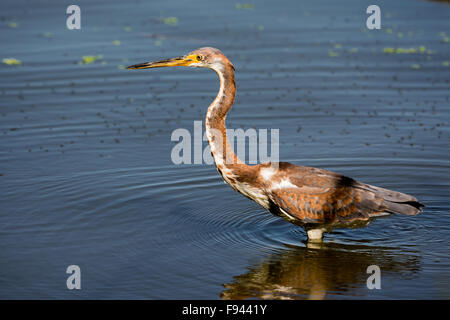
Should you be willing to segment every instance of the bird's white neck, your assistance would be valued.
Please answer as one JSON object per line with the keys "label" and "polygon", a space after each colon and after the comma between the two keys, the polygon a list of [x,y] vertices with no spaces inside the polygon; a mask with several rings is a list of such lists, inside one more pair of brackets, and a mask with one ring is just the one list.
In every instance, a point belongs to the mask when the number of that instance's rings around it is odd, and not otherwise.
{"label": "bird's white neck", "polygon": [[230,64],[217,64],[211,68],[218,74],[220,82],[220,87],[218,95],[208,108],[205,125],[206,125],[206,133],[211,151],[218,169],[226,168],[234,164],[244,164],[237,156],[234,152],[227,138],[225,122],[227,113],[233,104],[235,97],[236,89],[233,66]]}
{"label": "bird's white neck", "polygon": [[226,115],[234,102],[236,90],[234,74],[234,69],[231,63],[227,64],[220,64],[211,68],[218,74],[220,81],[220,86],[219,93],[208,109],[206,119],[206,133],[212,154],[214,158],[217,169],[226,183],[239,192],[255,201],[267,209],[269,209],[270,204],[266,195],[262,192],[261,188],[255,186],[257,166],[250,166],[241,161],[234,152],[232,147],[227,138],[226,128],[225,123]]}

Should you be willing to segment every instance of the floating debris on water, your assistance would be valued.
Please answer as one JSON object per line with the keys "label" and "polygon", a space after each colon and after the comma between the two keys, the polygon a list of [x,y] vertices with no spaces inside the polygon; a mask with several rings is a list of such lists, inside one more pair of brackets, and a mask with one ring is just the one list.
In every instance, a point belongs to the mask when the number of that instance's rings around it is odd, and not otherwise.
{"label": "floating debris on water", "polygon": [[125,26],[124,30],[127,32],[129,32],[133,29],[129,26]]}
{"label": "floating debris on water", "polygon": [[236,5],[236,9],[240,10],[245,9],[254,9],[254,5],[250,3],[237,3]]}
{"label": "floating debris on water", "polygon": [[420,69],[421,68],[420,64],[412,64],[411,67],[413,69]]}
{"label": "floating debris on water", "polygon": [[79,61],[79,64],[90,64],[98,60],[99,60],[103,59],[103,55],[92,56],[90,55],[85,55],[87,56],[83,56],[81,61]]}
{"label": "floating debris on water", "polygon": [[12,28],[16,28],[20,25],[16,22],[9,22],[8,25],[8,27]]}
{"label": "floating debris on water", "polygon": [[328,53],[329,57],[338,57],[339,55],[340,54],[331,50],[329,50]]}
{"label": "floating debris on water", "polygon": [[112,43],[117,46],[121,45],[121,44],[120,40],[113,40]]}
{"label": "floating debris on water", "polygon": [[174,17],[166,17],[168,18],[163,18],[163,23],[169,25],[175,26],[178,25],[178,18]]}
{"label": "floating debris on water", "polygon": [[399,48],[385,47],[383,50],[384,53],[395,54],[413,54],[418,53],[422,54],[426,53],[431,54],[434,52],[431,50],[427,50],[425,46],[421,46],[418,48]]}
{"label": "floating debris on water", "polygon": [[5,64],[10,65],[20,65],[22,64],[21,61],[14,58],[5,58],[1,61]]}
{"label": "floating debris on water", "polygon": [[445,42],[450,42],[450,36],[449,38],[445,32],[440,32],[439,35],[440,36],[442,41]]}

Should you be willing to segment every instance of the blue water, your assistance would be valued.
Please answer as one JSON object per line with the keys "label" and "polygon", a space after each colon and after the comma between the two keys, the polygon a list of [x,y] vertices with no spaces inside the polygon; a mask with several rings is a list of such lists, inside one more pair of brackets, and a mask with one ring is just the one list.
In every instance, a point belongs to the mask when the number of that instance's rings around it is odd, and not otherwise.
{"label": "blue water", "polygon": [[[450,299],[450,263],[448,245],[450,238],[450,130],[450,65],[450,4],[422,1],[381,1],[382,29],[369,31],[365,26],[367,1],[348,1],[338,6],[332,1],[225,2],[221,1],[78,1],[82,15],[81,30],[66,29],[66,4],[59,1],[1,1],[0,27],[1,57],[21,60],[21,66],[0,64],[0,299],[241,299],[245,298],[322,299]],[[229,128],[280,129],[280,160],[337,171],[364,182],[414,195],[426,205],[425,211],[416,217],[396,216],[378,220],[364,229],[338,230],[326,235],[323,246],[306,245],[304,230],[275,217],[224,184],[213,165],[175,165],[171,160],[172,132],[181,127],[193,132],[194,121],[201,121],[218,88],[217,76],[212,71],[181,68],[130,71],[122,68],[134,63],[179,56],[204,45],[220,48],[236,66],[237,100],[226,121]],[[66,289],[66,267],[77,264],[81,269],[81,290]],[[369,290],[366,285],[368,265],[378,265],[381,270],[381,290]],[[102,56],[91,64],[80,64],[84,56]],[[391,48],[416,49],[415,53],[389,53]]]}

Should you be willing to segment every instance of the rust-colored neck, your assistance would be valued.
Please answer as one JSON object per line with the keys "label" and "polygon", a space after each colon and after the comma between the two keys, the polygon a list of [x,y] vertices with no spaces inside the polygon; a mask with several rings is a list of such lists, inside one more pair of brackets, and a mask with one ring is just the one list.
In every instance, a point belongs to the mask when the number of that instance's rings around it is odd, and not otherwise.
{"label": "rust-colored neck", "polygon": [[212,154],[216,164],[219,168],[228,166],[234,164],[243,164],[243,163],[234,152],[227,138],[225,122],[227,113],[233,104],[235,99],[236,89],[233,65],[230,63],[225,63],[211,68],[218,74],[220,81],[220,87],[218,95],[208,108],[205,125],[206,125],[206,132]]}

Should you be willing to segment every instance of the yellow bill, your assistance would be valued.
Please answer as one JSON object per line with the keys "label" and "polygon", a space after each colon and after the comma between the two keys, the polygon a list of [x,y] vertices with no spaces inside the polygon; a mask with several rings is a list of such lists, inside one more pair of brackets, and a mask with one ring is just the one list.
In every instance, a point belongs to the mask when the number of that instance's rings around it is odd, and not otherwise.
{"label": "yellow bill", "polygon": [[127,69],[145,69],[150,68],[165,67],[186,66],[190,66],[191,64],[199,62],[196,55],[190,55],[188,56],[178,57],[170,59],[163,60],[151,62],[147,62],[139,64],[132,65],[127,67]]}

